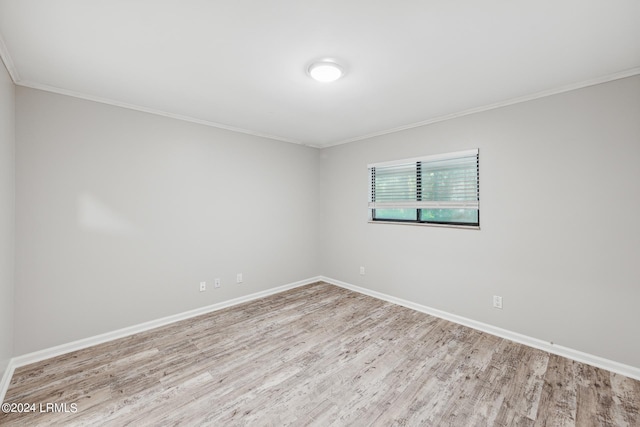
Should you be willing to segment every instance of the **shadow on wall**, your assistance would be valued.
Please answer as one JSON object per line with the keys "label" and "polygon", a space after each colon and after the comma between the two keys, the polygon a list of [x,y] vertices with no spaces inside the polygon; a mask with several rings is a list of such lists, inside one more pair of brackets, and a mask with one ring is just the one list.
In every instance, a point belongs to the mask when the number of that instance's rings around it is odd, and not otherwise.
{"label": "shadow on wall", "polygon": [[96,197],[91,194],[83,193],[77,197],[77,203],[78,225],[80,229],[100,233],[122,235],[131,235],[140,233],[139,227]]}

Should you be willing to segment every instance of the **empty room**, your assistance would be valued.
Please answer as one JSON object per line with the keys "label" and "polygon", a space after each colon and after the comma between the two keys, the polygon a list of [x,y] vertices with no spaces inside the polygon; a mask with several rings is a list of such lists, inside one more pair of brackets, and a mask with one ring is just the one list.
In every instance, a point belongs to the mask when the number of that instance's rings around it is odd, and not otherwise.
{"label": "empty room", "polygon": [[355,426],[640,426],[640,2],[636,0],[536,1],[302,1],[0,0],[0,426],[90,425]]}

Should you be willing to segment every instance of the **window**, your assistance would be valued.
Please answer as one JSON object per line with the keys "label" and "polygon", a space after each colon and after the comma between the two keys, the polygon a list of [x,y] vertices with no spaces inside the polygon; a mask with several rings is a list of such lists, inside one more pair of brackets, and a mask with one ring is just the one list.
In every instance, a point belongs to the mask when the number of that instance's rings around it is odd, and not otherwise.
{"label": "window", "polygon": [[479,150],[475,149],[466,151],[373,164],[369,165],[370,183],[369,209],[371,221],[416,223],[479,227]]}

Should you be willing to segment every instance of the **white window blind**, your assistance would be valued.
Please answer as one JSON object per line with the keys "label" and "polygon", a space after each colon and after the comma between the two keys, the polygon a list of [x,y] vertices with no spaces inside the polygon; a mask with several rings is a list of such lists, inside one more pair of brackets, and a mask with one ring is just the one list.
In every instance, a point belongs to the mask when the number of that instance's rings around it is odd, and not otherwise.
{"label": "white window blind", "polygon": [[423,222],[469,225],[479,225],[479,149],[472,150],[372,164],[368,165],[370,180],[369,208],[372,220]]}

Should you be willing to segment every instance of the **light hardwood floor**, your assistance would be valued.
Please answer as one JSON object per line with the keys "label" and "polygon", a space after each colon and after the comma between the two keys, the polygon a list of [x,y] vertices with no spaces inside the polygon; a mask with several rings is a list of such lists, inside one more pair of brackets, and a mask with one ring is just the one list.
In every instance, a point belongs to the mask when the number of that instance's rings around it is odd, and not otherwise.
{"label": "light hardwood floor", "polygon": [[16,369],[5,402],[14,403],[67,404],[68,411],[0,414],[0,425],[146,425],[331,426],[640,426],[640,382],[512,342],[409,309],[323,283],[317,283]]}

